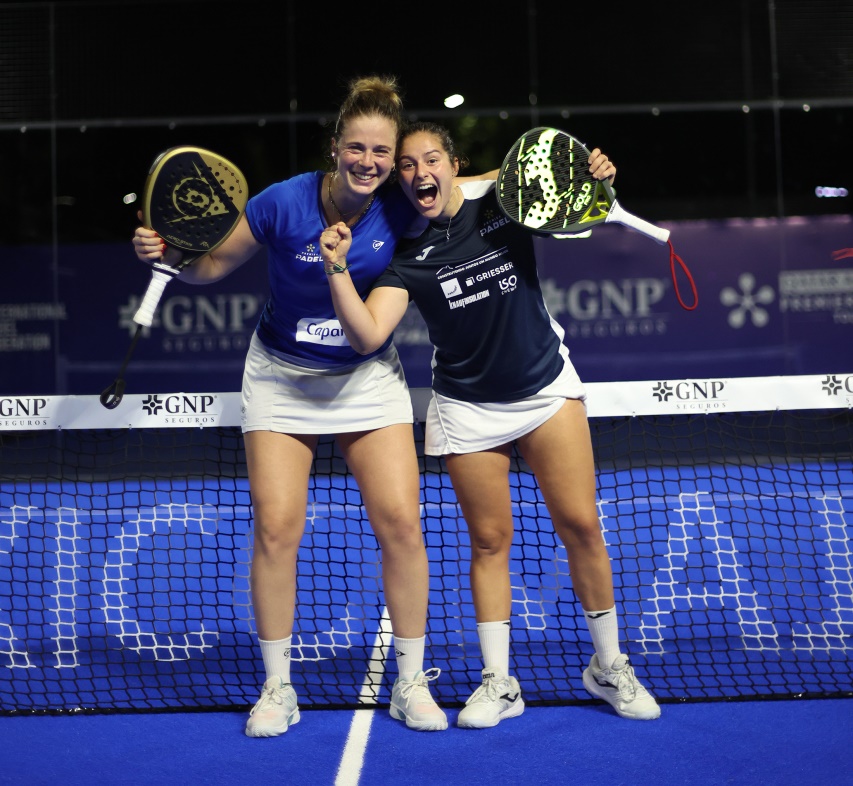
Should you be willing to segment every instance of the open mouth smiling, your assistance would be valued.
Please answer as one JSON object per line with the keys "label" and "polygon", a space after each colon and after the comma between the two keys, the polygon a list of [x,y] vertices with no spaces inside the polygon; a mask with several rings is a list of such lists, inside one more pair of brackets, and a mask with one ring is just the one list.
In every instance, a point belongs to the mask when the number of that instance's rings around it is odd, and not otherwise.
{"label": "open mouth smiling", "polygon": [[434,205],[436,201],[438,192],[437,187],[433,184],[423,184],[416,187],[415,192],[418,202],[426,207],[430,207]]}

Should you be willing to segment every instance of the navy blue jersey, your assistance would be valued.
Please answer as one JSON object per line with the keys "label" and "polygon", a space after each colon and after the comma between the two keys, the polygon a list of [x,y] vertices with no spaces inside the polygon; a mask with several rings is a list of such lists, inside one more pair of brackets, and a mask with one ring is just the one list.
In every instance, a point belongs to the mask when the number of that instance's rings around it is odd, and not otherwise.
{"label": "navy blue jersey", "polygon": [[450,222],[434,222],[417,238],[400,241],[389,268],[379,277],[373,287],[392,286],[406,289],[425,320],[434,349],[433,364],[433,390],[445,396],[471,402],[496,402],[517,400],[534,394],[554,381],[564,366],[559,350],[564,332],[547,312],[538,279],[531,231],[508,220],[500,211],[494,191],[494,181],[463,183],[464,202]]}

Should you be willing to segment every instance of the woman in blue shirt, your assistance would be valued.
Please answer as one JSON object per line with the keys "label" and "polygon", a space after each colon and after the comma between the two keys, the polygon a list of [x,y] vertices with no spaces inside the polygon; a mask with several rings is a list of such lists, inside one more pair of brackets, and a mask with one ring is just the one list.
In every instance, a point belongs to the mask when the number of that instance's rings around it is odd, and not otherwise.
{"label": "woman in blue shirt", "polygon": [[[429,575],[419,515],[419,472],[413,437],[411,401],[398,356],[389,335],[365,356],[349,346],[335,314],[317,242],[322,230],[335,223],[346,227],[351,237],[352,283],[363,296],[390,261],[396,241],[418,215],[397,185],[390,183],[403,107],[394,79],[371,77],[352,81],[331,142],[332,171],[306,173],[273,185],[251,199],[237,228],[220,247],[185,269],[179,277],[186,282],[203,284],[219,280],[267,247],[271,293],[248,351],[243,382],[242,419],[254,515],[254,535],[251,583],[254,611],[266,675],[261,697],[246,724],[247,736],[278,736],[299,720],[296,692],[291,684],[290,659],[296,588],[297,552],[305,527],[308,481],[318,435],[333,434],[356,481],[381,550],[384,593],[393,630],[399,676],[392,689],[391,714],[417,731],[446,729],[446,716],[430,696],[428,684],[438,670],[423,670]],[[139,227],[133,239],[138,257],[149,263],[180,258],[153,231]]]}

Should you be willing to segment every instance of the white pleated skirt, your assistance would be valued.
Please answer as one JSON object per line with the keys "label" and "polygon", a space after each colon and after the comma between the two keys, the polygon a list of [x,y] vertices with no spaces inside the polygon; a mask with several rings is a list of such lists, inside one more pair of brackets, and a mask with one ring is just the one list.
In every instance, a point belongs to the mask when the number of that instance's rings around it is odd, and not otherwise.
{"label": "white pleated skirt", "polygon": [[251,341],[244,370],[242,390],[241,424],[243,432],[260,430],[294,434],[334,434],[371,430],[401,423],[413,423],[412,404],[397,351],[393,344],[381,355],[359,364],[341,369],[313,369],[294,365],[276,356],[254,335]]}
{"label": "white pleated skirt", "polygon": [[524,399],[509,402],[483,403],[466,402],[433,393],[428,407],[425,426],[425,454],[432,456],[469,453],[487,450],[513,441],[532,431],[552,417],[563,405],[567,399],[585,400],[584,387],[568,356],[568,351],[564,345],[561,349],[564,361],[563,369],[555,380],[537,393]]}

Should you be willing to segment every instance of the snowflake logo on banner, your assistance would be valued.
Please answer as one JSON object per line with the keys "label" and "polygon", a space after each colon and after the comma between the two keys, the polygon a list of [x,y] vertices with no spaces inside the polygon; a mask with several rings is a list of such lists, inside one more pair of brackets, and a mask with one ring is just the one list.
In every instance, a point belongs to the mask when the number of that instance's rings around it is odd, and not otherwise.
{"label": "snowflake logo on banner", "polygon": [[752,324],[756,327],[765,327],[769,321],[769,313],[761,306],[771,304],[775,299],[774,290],[769,286],[765,285],[754,291],[756,282],[753,273],[742,273],[738,279],[739,292],[731,287],[725,287],[720,294],[720,301],[725,306],[732,307],[727,320],[731,328],[740,329],[745,323],[747,315],[751,318]]}
{"label": "snowflake logo on banner", "polygon": [[658,401],[663,402],[667,401],[674,394],[673,389],[667,382],[658,382],[652,392],[655,397]]}
{"label": "snowflake logo on banner", "polygon": [[142,406],[149,415],[155,415],[164,407],[159,397],[160,396],[149,394],[148,398],[142,403]]}
{"label": "snowflake logo on banner", "polygon": [[822,380],[822,388],[830,397],[838,394],[842,387],[840,380],[836,376],[832,375],[825,378],[827,379]]}

